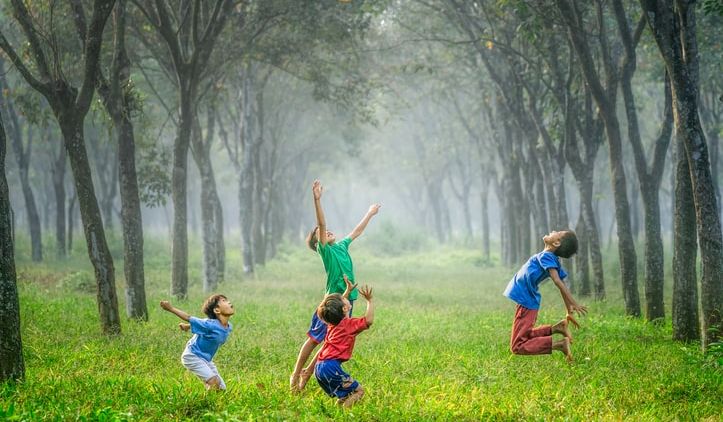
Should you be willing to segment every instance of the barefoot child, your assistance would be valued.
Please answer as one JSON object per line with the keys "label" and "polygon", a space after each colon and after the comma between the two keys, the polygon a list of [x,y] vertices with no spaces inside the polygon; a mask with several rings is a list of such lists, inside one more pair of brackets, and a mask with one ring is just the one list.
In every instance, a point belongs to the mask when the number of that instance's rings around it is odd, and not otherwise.
{"label": "barefoot child", "polygon": [[319,384],[328,395],[337,398],[337,403],[346,407],[350,407],[364,395],[364,388],[347,373],[343,369],[341,365],[351,358],[356,336],[371,326],[374,319],[374,305],[372,299],[372,288],[365,286],[358,292],[367,300],[367,307],[365,315],[360,318],[352,318],[347,315],[351,309],[351,304],[347,298],[339,294],[331,294],[326,296],[317,309],[318,316],[329,325],[323,345],[315,360],[316,361],[314,373]]}
{"label": "barefoot child", "polygon": [[184,331],[190,330],[194,335],[187,343],[181,357],[182,364],[192,373],[203,381],[207,390],[225,390],[226,386],[212,360],[219,347],[225,342],[232,329],[229,319],[234,313],[233,306],[224,295],[214,294],[205,301],[202,307],[202,311],[208,318],[196,318],[174,307],[167,301],[160,301],[161,308],[174,314],[190,324],[179,323],[179,328]]}
{"label": "barefoot child", "polygon": [[[353,265],[348,249],[351,242],[361,235],[372,217],[378,213],[380,205],[376,204],[371,205],[368,211],[353,231],[340,241],[338,243],[334,234],[327,230],[324,214],[320,203],[323,187],[317,179],[313,184],[312,189],[317,222],[317,226],[310,233],[307,238],[307,244],[313,251],[318,252],[322,259],[327,277],[325,293],[328,294],[345,292],[346,286],[343,275],[347,275],[353,284],[354,278]],[[313,373],[313,366],[302,369],[312,352],[325,338],[327,326],[314,311],[311,321],[306,340],[300,349],[294,369],[290,377],[290,387],[292,391],[302,390]],[[349,312],[350,317],[354,300],[359,296],[355,288],[349,296],[350,307]]]}
{"label": "barefoot child", "polygon": [[[561,351],[569,361],[573,360],[570,345],[572,338],[568,325],[569,322],[579,329],[579,325],[573,317],[574,311],[583,316],[587,311],[587,307],[578,304],[562,281],[567,275],[560,263],[559,257],[568,258],[576,253],[578,245],[575,232],[568,231],[554,231],[543,237],[545,247],[543,251],[532,256],[513,277],[503,294],[518,304],[513,323],[510,346],[512,353],[525,355],[549,354],[554,350]],[[548,277],[552,279],[555,285],[559,289],[567,311],[567,317],[553,326],[547,325],[534,327],[536,321],[541,299],[538,287]],[[563,334],[563,339],[553,342],[552,334]]]}

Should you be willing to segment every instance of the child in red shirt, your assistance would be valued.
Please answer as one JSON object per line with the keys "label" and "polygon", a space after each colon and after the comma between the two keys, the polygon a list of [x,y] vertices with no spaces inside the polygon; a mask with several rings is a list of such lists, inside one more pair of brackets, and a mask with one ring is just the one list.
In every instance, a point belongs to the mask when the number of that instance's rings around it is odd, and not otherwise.
{"label": "child in red shirt", "polygon": [[342,369],[341,364],[351,358],[356,336],[361,332],[367,329],[372,325],[374,316],[374,307],[372,299],[372,288],[365,286],[359,289],[359,294],[367,300],[367,307],[365,315],[360,318],[351,318],[347,316],[351,307],[349,300],[341,294],[331,294],[326,296],[317,309],[317,315],[329,325],[322,349],[317,356],[317,360],[314,373],[318,382],[324,391],[331,397],[337,397],[337,403],[346,407],[350,407],[364,395],[364,388],[347,373]]}

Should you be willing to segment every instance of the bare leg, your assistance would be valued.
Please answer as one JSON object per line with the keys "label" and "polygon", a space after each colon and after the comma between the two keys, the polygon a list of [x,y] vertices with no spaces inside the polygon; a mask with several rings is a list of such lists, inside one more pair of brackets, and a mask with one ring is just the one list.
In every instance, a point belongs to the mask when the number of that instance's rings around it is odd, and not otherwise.
{"label": "bare leg", "polygon": [[290,387],[292,391],[298,391],[299,387],[299,379],[302,372],[302,369],[312,352],[316,347],[318,343],[317,343],[310,338],[307,338],[305,342],[302,346],[299,352],[293,373],[291,374],[290,381]]}
{"label": "bare leg", "polygon": [[568,362],[572,362],[573,359],[570,346],[570,339],[566,337],[561,340],[553,342],[552,349],[560,351],[565,355]]}
{"label": "bare leg", "polygon": [[570,340],[571,344],[573,340],[572,336],[567,319],[563,319],[557,323],[553,326],[552,327],[552,332],[555,333],[561,334],[566,337]]}

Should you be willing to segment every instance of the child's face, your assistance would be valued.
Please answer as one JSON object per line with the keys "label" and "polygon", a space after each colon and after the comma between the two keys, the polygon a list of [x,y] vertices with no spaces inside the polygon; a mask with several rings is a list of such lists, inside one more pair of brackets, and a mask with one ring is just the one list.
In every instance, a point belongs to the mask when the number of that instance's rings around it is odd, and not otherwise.
{"label": "child's face", "polygon": [[223,315],[228,317],[234,314],[235,312],[233,305],[225,298],[221,298],[218,303],[215,309],[214,307],[214,312],[217,314]]}
{"label": "child's face", "polygon": [[542,237],[546,247],[550,247],[555,248],[559,247],[562,238],[566,232],[564,231],[550,231],[552,232]]}
{"label": "child's face", "polygon": [[[327,230],[326,233],[327,243],[329,244],[333,244],[335,241],[335,236],[333,232]],[[317,233],[318,231],[320,229],[317,229]]]}
{"label": "child's face", "polygon": [[350,310],[351,310],[351,304],[349,300],[347,298],[343,297],[342,299],[344,304],[343,309],[344,314],[347,315],[348,315]]}

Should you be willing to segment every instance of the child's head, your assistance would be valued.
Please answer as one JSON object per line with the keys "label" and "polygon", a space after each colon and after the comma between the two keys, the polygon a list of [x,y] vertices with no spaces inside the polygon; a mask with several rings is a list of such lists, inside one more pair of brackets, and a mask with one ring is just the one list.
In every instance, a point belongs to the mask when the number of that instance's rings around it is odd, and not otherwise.
{"label": "child's head", "polygon": [[[310,249],[311,249],[315,252],[317,251],[317,247],[319,239],[319,227],[317,226],[311,230],[306,239],[306,242]],[[335,241],[335,236],[332,232],[327,230],[326,232],[327,242],[329,244],[333,244]]]}
{"label": "child's head", "polygon": [[325,322],[332,325],[337,325],[348,313],[351,307],[350,302],[339,293],[327,295],[320,304],[317,309],[317,316]]}
{"label": "child's head", "polygon": [[554,231],[543,237],[546,248],[549,248],[556,255],[563,258],[569,258],[577,252],[578,246],[578,241],[575,232],[571,230],[563,230],[561,231]]}
{"label": "child's head", "polygon": [[210,319],[218,319],[219,315],[231,316],[235,313],[233,306],[224,295],[218,294],[214,294],[207,298],[201,308],[202,312]]}

